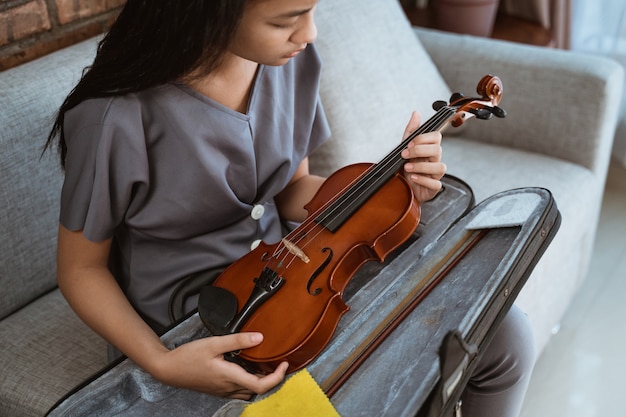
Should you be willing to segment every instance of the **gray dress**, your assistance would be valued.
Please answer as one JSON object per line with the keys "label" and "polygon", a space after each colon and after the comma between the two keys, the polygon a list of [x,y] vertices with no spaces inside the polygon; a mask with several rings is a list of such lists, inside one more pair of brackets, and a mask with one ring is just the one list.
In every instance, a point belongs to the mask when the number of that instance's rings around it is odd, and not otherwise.
{"label": "gray dress", "polygon": [[149,322],[167,326],[170,322],[167,307],[170,296],[181,279],[190,274],[230,263],[249,251],[253,242],[261,239],[272,244],[281,238],[281,224],[273,197],[286,186],[301,161],[331,135],[318,96],[320,69],[320,59],[314,47],[310,46],[302,53],[282,67],[259,66],[246,115],[236,112],[182,85],[168,84],[120,97],[87,100],[66,113],[65,134],[67,143],[66,174],[61,201],[61,223],[70,230],[82,230],[87,239],[99,242],[113,237],[110,261],[111,270],[134,307]]}

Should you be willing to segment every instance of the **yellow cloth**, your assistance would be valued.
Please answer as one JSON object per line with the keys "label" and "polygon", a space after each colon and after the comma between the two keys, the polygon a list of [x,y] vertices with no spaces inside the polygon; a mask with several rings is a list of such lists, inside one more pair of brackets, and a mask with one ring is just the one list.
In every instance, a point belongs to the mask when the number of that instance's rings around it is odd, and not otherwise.
{"label": "yellow cloth", "polygon": [[278,391],[259,401],[246,406],[240,417],[340,417],[328,398],[307,370],[305,369],[298,372],[288,379]]}

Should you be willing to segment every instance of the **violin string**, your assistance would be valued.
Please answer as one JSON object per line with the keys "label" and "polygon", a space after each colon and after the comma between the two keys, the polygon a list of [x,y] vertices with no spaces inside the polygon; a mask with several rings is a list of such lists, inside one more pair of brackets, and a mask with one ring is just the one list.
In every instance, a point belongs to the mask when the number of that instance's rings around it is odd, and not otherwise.
{"label": "violin string", "polygon": [[[400,153],[408,146],[408,143],[420,134],[435,131],[442,127],[456,111],[446,106],[424,124],[424,129],[418,129],[411,134],[393,151],[385,157],[382,161],[375,165],[375,169],[381,170],[384,174],[388,174],[392,171],[399,169],[398,163],[404,163]],[[385,177],[383,176],[377,175],[380,177]]]}
{"label": "violin string", "polygon": [[[447,106],[445,106],[421,126],[410,134],[391,152],[384,157],[378,164],[374,164],[369,168],[360,176],[345,186],[334,197],[343,195],[344,198],[351,199],[357,194],[367,191],[378,184],[372,184],[366,180],[372,177],[383,178],[393,172],[397,171],[396,163],[401,153],[415,137],[421,134],[431,132],[440,128],[455,114],[455,110]],[[310,242],[323,231],[323,226],[315,222],[316,218],[325,211],[330,210],[324,215],[324,219],[333,216],[338,216],[343,214],[349,209],[338,205],[337,207],[331,208],[334,203],[340,198],[331,198],[328,202],[321,207],[315,212],[308,216],[306,220],[296,229],[305,229],[312,224],[311,230],[294,240],[291,240],[292,234],[296,231],[291,232],[284,237],[299,246],[305,236],[309,236],[313,230],[318,229],[309,241]],[[277,257],[284,253],[283,258],[279,262],[287,262],[287,269],[293,262],[297,256],[285,247],[284,243],[281,241],[276,247],[270,259],[278,259]],[[305,248],[307,244],[301,246]],[[338,209],[339,213],[335,213]]]}
{"label": "violin string", "polygon": [[[455,110],[447,107],[441,110],[424,124],[409,135],[390,153],[382,160],[367,170],[356,180],[343,188],[338,195],[343,194],[343,199],[353,199],[355,194],[362,193],[364,185],[367,192],[371,186],[368,181],[369,177],[379,178],[394,172],[399,168],[396,161],[401,160],[400,154],[417,135],[436,130],[449,120],[450,116],[454,114]],[[334,214],[332,210],[326,215],[328,217]],[[352,186],[356,182],[358,186]],[[333,202],[338,201],[335,198]],[[361,183],[359,188],[359,182]]]}
{"label": "violin string", "polygon": [[[413,138],[420,134],[436,130],[442,126],[454,113],[453,109],[447,107],[441,110],[423,125],[404,139],[399,146],[380,162],[367,169],[362,175],[343,188],[337,195],[345,194],[349,190],[348,198],[359,192],[363,192],[364,187],[366,191],[376,184],[370,185],[363,179],[369,176],[375,176],[376,173],[372,173],[373,170],[382,171],[385,175],[398,170],[395,166],[395,160]],[[325,210],[339,199],[335,198],[330,201],[311,215],[308,218],[298,229],[306,228],[308,222],[313,222],[315,215]],[[325,215],[326,219],[332,215],[341,215],[348,209],[339,207],[339,213],[333,213],[337,208],[332,209]],[[284,246],[281,242],[277,247],[274,253],[273,257],[283,252]],[[296,256],[287,249],[284,260],[291,253],[291,259],[288,263],[288,267],[295,260]],[[298,245],[305,236],[302,236],[291,243]],[[317,234],[313,236],[312,240],[323,230],[323,226],[315,225],[319,228]],[[358,186],[358,182],[365,182],[365,185]],[[285,237],[289,240],[291,233]],[[310,230],[306,235],[310,235]],[[357,186],[353,186],[356,182]]]}
{"label": "violin string", "polygon": [[[353,200],[355,195],[367,191],[377,184],[370,184],[370,181],[364,180],[365,178],[369,179],[369,177],[382,178],[397,171],[398,167],[396,165],[398,160],[403,160],[400,156],[401,152],[408,146],[408,143],[420,134],[430,132],[436,130],[445,124],[456,111],[447,106],[441,109],[430,119],[419,128],[412,133],[404,140],[396,148],[377,164],[374,165],[369,169],[359,178],[360,186],[346,187],[342,190],[345,199]],[[346,210],[339,207],[340,213],[335,213],[331,210],[326,217],[343,214]],[[346,192],[346,188],[351,188]]]}

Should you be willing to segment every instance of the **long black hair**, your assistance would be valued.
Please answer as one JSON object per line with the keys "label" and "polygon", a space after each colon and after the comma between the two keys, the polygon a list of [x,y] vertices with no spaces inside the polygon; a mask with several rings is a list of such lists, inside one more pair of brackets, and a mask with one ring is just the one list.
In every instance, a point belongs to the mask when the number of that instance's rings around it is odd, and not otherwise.
{"label": "long black hair", "polygon": [[128,0],[118,17],[98,46],[97,53],[92,65],[86,69],[81,79],[62,104],[44,148],[50,148],[57,136],[62,167],[65,163],[66,149],[63,124],[65,113],[86,99],[122,95],[143,90],[158,85],[179,80],[194,74],[198,75],[207,74],[218,66],[227,49],[243,15],[246,0]]}

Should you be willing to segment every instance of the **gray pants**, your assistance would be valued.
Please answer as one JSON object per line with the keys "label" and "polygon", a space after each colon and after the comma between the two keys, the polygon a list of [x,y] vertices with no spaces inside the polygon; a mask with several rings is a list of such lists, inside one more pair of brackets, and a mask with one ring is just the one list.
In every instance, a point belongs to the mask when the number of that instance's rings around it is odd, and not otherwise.
{"label": "gray pants", "polygon": [[501,324],[492,341],[483,355],[462,396],[462,417],[518,417],[521,409],[536,357],[533,333],[527,315],[514,305]]}

